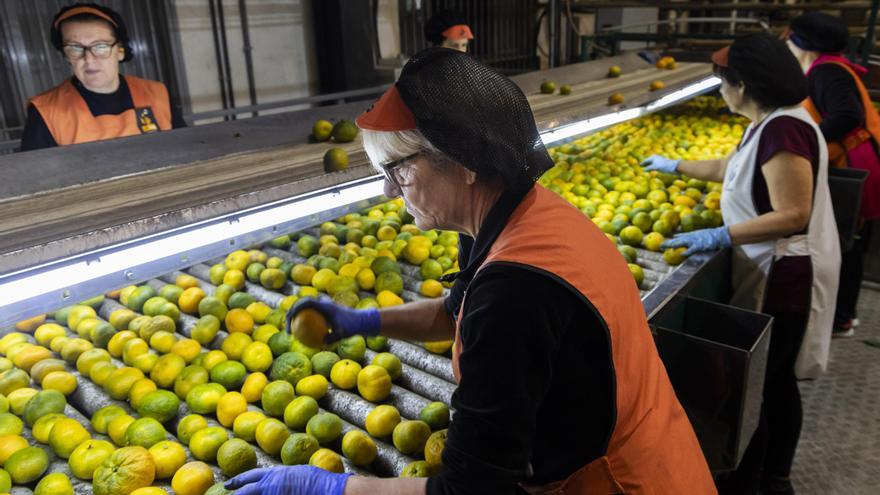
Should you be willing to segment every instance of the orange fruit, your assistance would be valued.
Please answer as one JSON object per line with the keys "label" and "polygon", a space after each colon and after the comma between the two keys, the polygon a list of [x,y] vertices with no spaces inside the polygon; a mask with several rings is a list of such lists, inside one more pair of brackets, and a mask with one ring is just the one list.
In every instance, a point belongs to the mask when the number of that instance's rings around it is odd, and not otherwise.
{"label": "orange fruit", "polygon": [[236,309],[229,310],[225,319],[226,328],[230,333],[237,332],[241,332],[250,335],[254,329],[254,321],[252,316],[245,309],[235,308]]}
{"label": "orange fruit", "polygon": [[188,314],[197,314],[199,302],[207,295],[199,286],[194,286],[184,290],[178,300],[178,305],[181,311]]}
{"label": "orange fruit", "polygon": [[298,312],[291,323],[293,336],[307,346],[312,347],[321,347],[329,331],[329,326],[323,315],[318,311],[310,308],[306,308]]}

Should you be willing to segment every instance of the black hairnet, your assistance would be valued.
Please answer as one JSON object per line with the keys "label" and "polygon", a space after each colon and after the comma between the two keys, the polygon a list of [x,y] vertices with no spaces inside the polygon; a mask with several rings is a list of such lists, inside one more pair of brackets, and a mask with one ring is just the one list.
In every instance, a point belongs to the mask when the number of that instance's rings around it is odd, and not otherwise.
{"label": "black hairnet", "polygon": [[[50,29],[50,37],[53,45],[58,51],[63,51],[63,43],[61,29],[61,25],[55,28],[55,21],[69,10],[79,7],[88,7],[96,9],[100,11],[112,19],[115,26],[110,22],[110,27],[113,29],[116,40],[124,50],[124,57],[122,62],[127,62],[133,58],[133,51],[130,45],[127,29],[124,21],[118,13],[107,7],[93,3],[76,3],[63,7],[54,17]],[[82,14],[105,22],[106,20],[94,15],[86,14]],[[71,19],[74,19],[79,16],[75,16]]]}
{"label": "black hairnet", "polygon": [[434,15],[425,23],[424,30],[425,36],[427,40],[434,45],[439,45],[443,43],[444,39],[443,32],[449,28],[456,25],[467,24],[466,19],[459,13],[449,10],[444,10],[438,12]]}
{"label": "black hairnet", "polygon": [[745,84],[745,92],[765,108],[774,108],[796,105],[808,96],[806,78],[800,65],[783,40],[765,33],[756,33],[737,39],[730,47],[728,58],[728,67],[716,69],[722,78],[735,85],[741,82]]}
{"label": "black hairnet", "polygon": [[499,176],[510,191],[523,192],[531,188],[537,178],[553,164],[539,135],[529,103],[520,89],[509,79],[462,52],[441,48],[430,48],[415,54],[404,67],[396,85],[404,102],[414,115],[418,130],[439,150],[479,176]]}
{"label": "black hairnet", "polygon": [[819,12],[808,12],[792,20],[790,24],[791,40],[797,46],[805,50],[826,53],[837,53],[845,51],[848,45],[849,34],[847,26],[840,18]]}

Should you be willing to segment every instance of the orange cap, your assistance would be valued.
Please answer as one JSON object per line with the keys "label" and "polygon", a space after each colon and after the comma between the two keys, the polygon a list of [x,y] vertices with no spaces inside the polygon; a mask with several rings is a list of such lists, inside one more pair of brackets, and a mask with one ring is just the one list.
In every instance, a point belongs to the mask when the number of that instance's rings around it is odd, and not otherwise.
{"label": "orange cap", "polygon": [[714,63],[721,67],[728,67],[729,61],[728,63],[729,56],[730,46],[727,46],[718,50],[712,54],[711,59]]}
{"label": "orange cap", "polygon": [[67,11],[57,19],[54,22],[53,26],[56,30],[60,24],[60,23],[74,16],[82,14],[89,14],[94,15],[110,22],[114,27],[118,27],[117,23],[108,15],[98,9],[87,6],[78,6]]}
{"label": "orange cap", "polygon": [[392,85],[376,102],[356,119],[356,124],[362,129],[382,131],[394,131],[411,130],[416,128],[416,122],[413,114],[402,99],[396,85]]}
{"label": "orange cap", "polygon": [[475,39],[468,25],[464,24],[460,24],[458,25],[454,25],[448,28],[442,32],[443,37],[447,39],[466,39],[470,40]]}

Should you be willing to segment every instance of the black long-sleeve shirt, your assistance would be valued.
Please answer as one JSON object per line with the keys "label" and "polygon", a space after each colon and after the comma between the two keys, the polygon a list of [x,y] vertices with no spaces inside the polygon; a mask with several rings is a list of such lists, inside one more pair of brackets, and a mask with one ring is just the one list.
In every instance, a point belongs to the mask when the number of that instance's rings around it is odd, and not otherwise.
{"label": "black long-sleeve shirt", "polygon": [[[108,115],[117,115],[135,107],[125,78],[120,75],[120,86],[114,93],[105,94],[93,92],[85,88],[77,78],[73,77],[71,81],[86,103],[93,116]],[[28,105],[26,122],[22,134],[20,151],[26,151],[58,146],[41,114],[33,105]],[[187,127],[179,108],[171,104],[172,129]]]}
{"label": "black long-sleeve shirt", "polygon": [[[587,463],[604,455],[615,421],[614,381],[610,350],[605,324],[580,295],[558,278],[534,268],[505,263],[491,263],[474,275],[520,198],[506,193],[490,212],[470,253],[463,252],[459,263],[464,267],[446,303],[447,312],[456,316],[464,298],[461,326],[462,352],[460,359],[461,380],[450,404],[457,413],[449,428],[441,473],[429,480],[427,494],[492,494],[522,493],[517,483],[542,484],[563,479]],[[472,244],[464,239],[463,246]]]}
{"label": "black long-sleeve shirt", "polygon": [[851,75],[843,68],[833,63],[824,63],[813,68],[808,77],[808,90],[810,98],[820,113],[824,116],[822,121],[819,125],[825,139],[829,142],[840,140],[856,128],[864,125],[865,113],[858,89]]}

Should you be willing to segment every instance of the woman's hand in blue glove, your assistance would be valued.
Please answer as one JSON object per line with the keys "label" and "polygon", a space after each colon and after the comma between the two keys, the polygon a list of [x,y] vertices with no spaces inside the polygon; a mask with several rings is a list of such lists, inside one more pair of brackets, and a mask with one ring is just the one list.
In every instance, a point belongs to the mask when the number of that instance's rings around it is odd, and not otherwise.
{"label": "woman's hand in blue glove", "polygon": [[291,330],[291,322],[298,312],[308,308],[316,310],[325,317],[332,331],[326,338],[327,342],[331,342],[354,335],[373,336],[379,335],[381,327],[381,321],[378,309],[373,308],[357,310],[336,304],[326,296],[319,299],[313,298],[305,298],[297,302],[288,312],[286,316],[288,330]]}
{"label": "woman's hand in blue glove", "polygon": [[304,465],[281,466],[253,469],[231,479],[224,484],[225,489],[235,490],[235,495],[343,495],[346,483],[350,474],[342,474],[332,473],[316,467]]}
{"label": "woman's hand in blue glove", "polygon": [[652,155],[641,163],[645,171],[657,171],[670,174],[677,174],[677,168],[681,160],[676,160],[655,154]]}
{"label": "woman's hand in blue glove", "polygon": [[731,246],[732,244],[728,226],[723,226],[718,228],[699,230],[675,235],[672,239],[665,241],[660,247],[664,249],[682,247],[687,247],[687,250],[682,255],[689,256],[698,252],[715,250]]}

